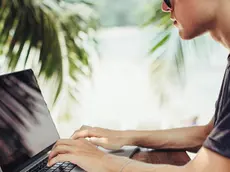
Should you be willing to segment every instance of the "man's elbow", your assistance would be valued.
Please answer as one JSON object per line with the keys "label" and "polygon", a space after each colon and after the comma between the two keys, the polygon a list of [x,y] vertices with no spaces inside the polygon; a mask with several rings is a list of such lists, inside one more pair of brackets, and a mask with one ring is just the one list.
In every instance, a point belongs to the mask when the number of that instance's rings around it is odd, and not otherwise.
{"label": "man's elbow", "polygon": [[229,172],[230,169],[225,167],[220,167],[213,165],[210,164],[205,167],[201,165],[191,166],[193,165],[187,164],[189,165],[185,165],[180,172]]}
{"label": "man's elbow", "polygon": [[183,167],[183,172],[229,172],[230,170],[230,159],[223,156],[208,149],[204,147],[202,147],[195,158],[188,163]]}
{"label": "man's elbow", "polygon": [[214,127],[214,118],[212,118],[212,119],[208,124],[204,125],[204,133],[206,137],[210,134]]}

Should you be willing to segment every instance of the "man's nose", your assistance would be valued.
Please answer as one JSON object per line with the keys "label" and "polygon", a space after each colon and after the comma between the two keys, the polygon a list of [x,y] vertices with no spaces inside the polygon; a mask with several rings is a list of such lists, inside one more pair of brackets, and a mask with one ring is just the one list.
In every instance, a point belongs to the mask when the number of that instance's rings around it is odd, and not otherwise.
{"label": "man's nose", "polygon": [[170,9],[164,1],[163,0],[162,7],[161,8],[163,12],[170,12],[171,10]]}

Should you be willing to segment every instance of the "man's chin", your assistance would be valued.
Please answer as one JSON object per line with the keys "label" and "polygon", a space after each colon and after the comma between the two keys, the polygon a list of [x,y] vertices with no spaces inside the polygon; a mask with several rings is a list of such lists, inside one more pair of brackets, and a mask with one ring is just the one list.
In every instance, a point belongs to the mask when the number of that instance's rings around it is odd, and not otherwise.
{"label": "man's chin", "polygon": [[196,37],[197,36],[195,36],[191,34],[187,34],[181,30],[179,30],[179,34],[181,38],[181,39],[186,40],[190,40]]}
{"label": "man's chin", "polygon": [[190,40],[200,36],[204,34],[206,32],[198,31],[197,32],[193,30],[194,31],[189,32],[188,30],[187,33],[184,29],[180,29],[179,32],[179,36],[180,34],[181,39],[186,40]]}

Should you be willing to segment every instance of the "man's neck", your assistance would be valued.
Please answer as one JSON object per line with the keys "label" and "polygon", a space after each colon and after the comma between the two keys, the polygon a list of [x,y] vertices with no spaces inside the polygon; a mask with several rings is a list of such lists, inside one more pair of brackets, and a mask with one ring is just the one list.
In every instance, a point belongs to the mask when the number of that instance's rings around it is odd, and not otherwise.
{"label": "man's neck", "polygon": [[220,0],[219,7],[218,5],[217,13],[214,26],[213,27],[210,31],[211,36],[217,41],[221,43],[227,48],[230,50],[230,11],[229,9],[230,5],[230,1],[228,0]]}

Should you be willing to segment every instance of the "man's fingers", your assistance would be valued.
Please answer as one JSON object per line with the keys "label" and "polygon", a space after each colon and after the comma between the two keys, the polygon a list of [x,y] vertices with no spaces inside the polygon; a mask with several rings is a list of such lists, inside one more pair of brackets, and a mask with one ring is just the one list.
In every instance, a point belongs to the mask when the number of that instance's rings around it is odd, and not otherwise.
{"label": "man's fingers", "polygon": [[93,128],[90,126],[84,125],[82,126],[81,126],[80,130],[85,130]]}
{"label": "man's fingers", "polygon": [[71,146],[75,144],[75,141],[70,139],[61,139],[57,141],[54,145],[52,149],[53,149],[59,145],[67,145]]}
{"label": "man's fingers", "polygon": [[60,154],[56,156],[49,160],[47,166],[48,166],[50,167],[59,162],[70,162],[74,164],[76,164],[76,157],[72,154]]}
{"label": "man's fingers", "polygon": [[92,129],[79,130],[74,133],[71,137],[71,139],[85,138],[88,137],[99,137],[98,133],[97,133],[96,129],[90,128]]}
{"label": "man's fingers", "polygon": [[92,137],[87,140],[95,145],[100,146],[106,149],[113,150],[117,150],[121,148],[121,146],[117,145],[111,145],[113,144],[109,143],[108,138],[100,138],[96,137]]}
{"label": "man's fingers", "polygon": [[85,137],[85,135],[89,134],[87,133],[89,129],[93,128],[87,125],[83,125],[82,127],[81,125],[81,128],[73,133],[73,135],[69,138],[73,139],[77,139],[77,138],[79,134],[79,132],[84,131],[86,132],[83,132],[83,135],[82,133],[80,134],[84,136],[80,137],[81,138]]}
{"label": "man's fingers", "polygon": [[88,140],[90,142],[94,144],[94,145],[101,146],[105,144],[108,144],[108,139],[106,138],[90,137]]}
{"label": "man's fingers", "polygon": [[49,160],[55,157],[59,154],[66,154],[70,153],[74,151],[74,148],[72,146],[64,145],[60,145],[56,146],[50,153],[49,156]]}

